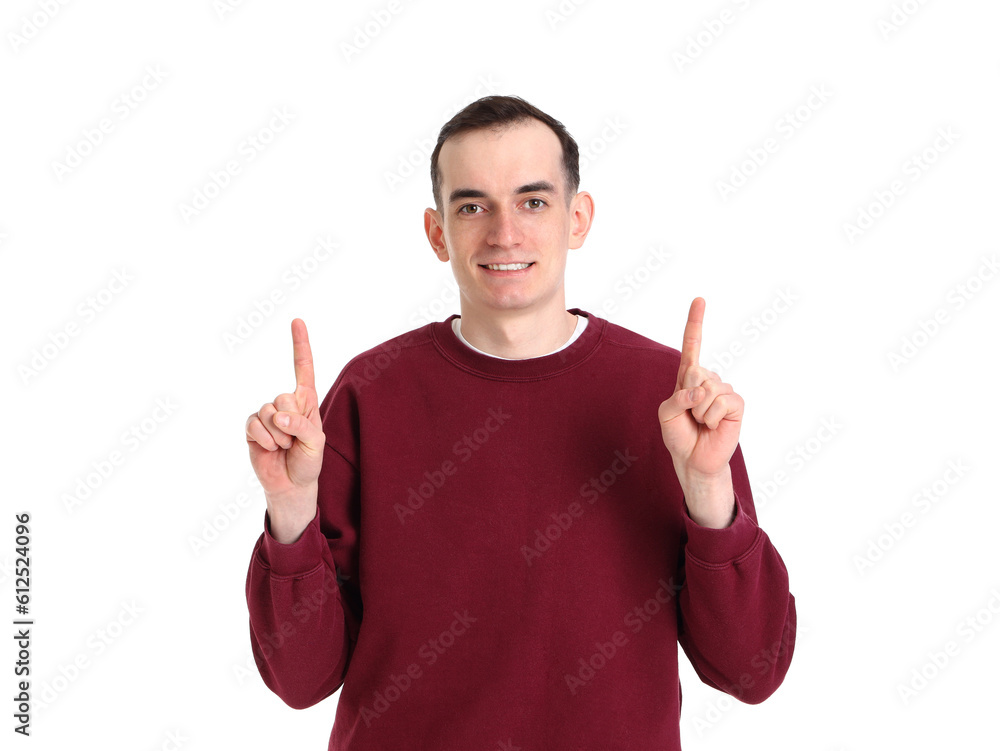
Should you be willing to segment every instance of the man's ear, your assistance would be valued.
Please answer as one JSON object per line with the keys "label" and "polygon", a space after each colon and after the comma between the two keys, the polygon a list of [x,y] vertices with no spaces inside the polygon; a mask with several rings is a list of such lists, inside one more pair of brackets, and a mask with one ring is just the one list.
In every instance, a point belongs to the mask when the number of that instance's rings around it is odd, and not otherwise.
{"label": "man's ear", "polygon": [[447,247],[444,239],[443,216],[435,209],[429,207],[425,209],[424,218],[425,233],[432,248],[439,260],[448,262],[449,258]]}
{"label": "man's ear", "polygon": [[573,198],[569,209],[570,217],[569,249],[579,249],[583,244],[592,224],[595,209],[593,197],[587,191],[581,191]]}

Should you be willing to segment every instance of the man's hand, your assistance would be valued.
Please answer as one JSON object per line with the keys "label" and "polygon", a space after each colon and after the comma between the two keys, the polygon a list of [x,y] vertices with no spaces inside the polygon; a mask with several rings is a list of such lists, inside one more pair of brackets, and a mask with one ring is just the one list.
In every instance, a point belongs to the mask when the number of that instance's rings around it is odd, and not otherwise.
{"label": "man's hand", "polygon": [[729,462],[738,442],[744,402],[728,383],[723,383],[718,374],[698,365],[705,301],[699,297],[692,302],[682,344],[681,358],[673,395],[659,405],[658,414],[664,443],[672,458],[676,474],[684,492],[689,515],[700,525],[717,528],[727,527],[733,519],[735,506]]}
{"label": "man's hand", "polygon": [[318,483],[325,443],[314,380],[312,355],[305,322],[295,318],[291,324],[296,385],[294,393],[281,394],[247,419],[245,429],[252,466],[264,490],[272,534],[278,542],[289,543],[296,541],[315,516],[317,508]]}

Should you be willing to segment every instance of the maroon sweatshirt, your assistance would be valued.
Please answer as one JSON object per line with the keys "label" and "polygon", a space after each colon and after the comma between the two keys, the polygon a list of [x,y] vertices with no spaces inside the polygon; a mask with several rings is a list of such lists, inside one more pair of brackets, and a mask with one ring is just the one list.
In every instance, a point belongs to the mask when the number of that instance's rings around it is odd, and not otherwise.
{"label": "maroon sweatshirt", "polygon": [[729,460],[738,511],[727,529],[702,528],[690,518],[658,423],[657,409],[673,392],[680,352],[574,307],[589,322],[580,336],[562,351],[523,360],[499,359],[474,350],[455,336],[451,316],[388,340],[349,361],[320,405],[326,446],[319,482],[318,513],[296,543],[280,544],[270,534],[269,517],[252,553],[246,584],[252,650],[264,683],[292,708],[309,708],[341,688],[328,748],[346,751],[513,749],[548,751],[679,749],[681,695],[677,664],[679,643],[702,681],[747,703],[761,703],[781,684],[793,654],[796,614],[784,563],[757,521],[741,448]]}

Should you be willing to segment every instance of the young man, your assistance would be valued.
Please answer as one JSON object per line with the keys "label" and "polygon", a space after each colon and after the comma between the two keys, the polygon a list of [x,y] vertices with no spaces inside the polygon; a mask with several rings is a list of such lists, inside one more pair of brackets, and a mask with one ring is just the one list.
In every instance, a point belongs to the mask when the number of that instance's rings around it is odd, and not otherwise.
{"label": "young man", "polygon": [[758,523],[738,437],[744,402],[718,375],[698,365],[704,299],[693,300],[680,352],[563,302],[567,249],[581,248],[595,212],[592,196],[579,191],[578,148],[561,124],[517,97],[491,96],[470,104],[443,127],[430,163],[436,208],[425,211],[425,232],[438,259],[450,262],[461,293],[461,313],[395,337],[349,361],[319,404],[305,323],[292,321],[297,388],[250,415],[245,426],[253,465],[266,493],[264,528],[252,554],[246,585],[252,649],[265,684],[293,708],[311,707],[341,687],[329,749],[546,749],[679,749],[678,641],[703,681],[749,704],[763,701],[781,684],[793,654],[796,614],[785,565]]}

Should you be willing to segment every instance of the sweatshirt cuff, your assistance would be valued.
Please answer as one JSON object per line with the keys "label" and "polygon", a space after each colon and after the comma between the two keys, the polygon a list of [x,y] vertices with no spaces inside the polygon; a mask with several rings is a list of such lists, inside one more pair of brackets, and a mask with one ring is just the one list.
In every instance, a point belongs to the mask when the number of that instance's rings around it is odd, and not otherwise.
{"label": "sweatshirt cuff", "polygon": [[281,543],[271,535],[269,514],[265,509],[264,524],[264,531],[260,550],[262,562],[270,568],[273,575],[289,577],[301,576],[310,573],[322,563],[323,544],[326,542],[319,528],[319,511],[317,507],[317,512],[297,541],[290,543]]}
{"label": "sweatshirt cuff", "polygon": [[684,521],[687,535],[686,554],[696,561],[710,565],[728,564],[749,551],[755,542],[760,531],[759,526],[745,513],[739,492],[734,492],[736,508],[736,517],[728,527],[717,529],[701,526],[692,519],[684,507]]}

